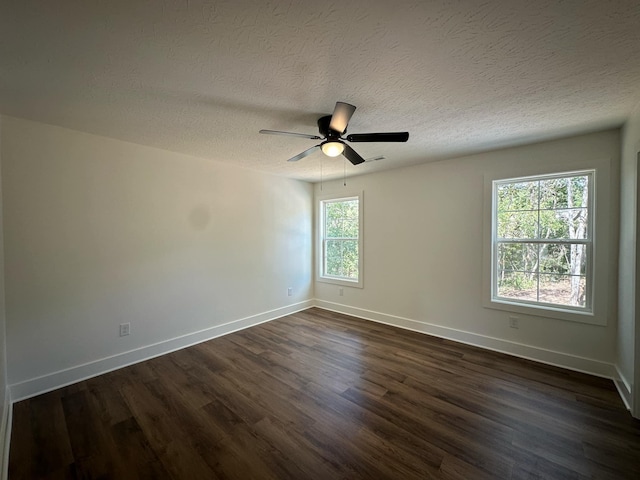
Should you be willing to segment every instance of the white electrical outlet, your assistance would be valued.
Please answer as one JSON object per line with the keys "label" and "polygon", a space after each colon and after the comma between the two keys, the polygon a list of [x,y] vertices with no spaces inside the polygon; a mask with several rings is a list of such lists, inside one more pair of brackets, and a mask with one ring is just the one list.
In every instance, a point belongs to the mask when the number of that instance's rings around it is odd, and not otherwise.
{"label": "white electrical outlet", "polygon": [[343,296],[344,294],[344,290],[345,289],[341,288],[339,290],[339,296]]}
{"label": "white electrical outlet", "polygon": [[515,329],[519,328],[518,321],[518,317],[514,316],[510,316],[509,319],[509,324],[510,328],[515,328]]}
{"label": "white electrical outlet", "polygon": [[288,288],[287,292],[288,296],[292,296],[292,287],[288,287]]}
{"label": "white electrical outlet", "polygon": [[130,334],[130,323],[124,323],[119,325],[119,332],[120,336],[126,336]]}

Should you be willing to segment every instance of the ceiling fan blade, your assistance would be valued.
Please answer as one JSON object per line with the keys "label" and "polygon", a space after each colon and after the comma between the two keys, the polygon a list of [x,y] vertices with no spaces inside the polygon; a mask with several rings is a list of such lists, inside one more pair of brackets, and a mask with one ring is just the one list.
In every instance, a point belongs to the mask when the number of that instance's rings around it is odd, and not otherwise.
{"label": "ceiling fan blade", "polygon": [[332,130],[337,132],[341,134],[345,132],[348,124],[353,114],[356,109],[356,107],[350,104],[343,102],[336,102],[336,105],[334,109],[329,127]]}
{"label": "ceiling fan blade", "polygon": [[344,143],[344,149],[343,154],[353,165],[357,165],[365,162],[364,158],[363,158],[354,150],[348,145]]}
{"label": "ceiling fan blade", "polygon": [[298,161],[307,156],[313,153],[320,148],[320,145],[316,145],[287,160],[289,162],[294,162]]}
{"label": "ceiling fan blade", "polygon": [[311,135],[299,133],[270,130],[264,130],[264,129],[259,131],[259,133],[264,134],[278,135],[291,136],[295,136],[309,139],[318,140],[322,139],[323,138],[316,135]]}
{"label": "ceiling fan blade", "polygon": [[346,139],[351,142],[406,142],[409,137],[409,132],[391,132],[389,133],[375,133],[353,134],[348,135]]}

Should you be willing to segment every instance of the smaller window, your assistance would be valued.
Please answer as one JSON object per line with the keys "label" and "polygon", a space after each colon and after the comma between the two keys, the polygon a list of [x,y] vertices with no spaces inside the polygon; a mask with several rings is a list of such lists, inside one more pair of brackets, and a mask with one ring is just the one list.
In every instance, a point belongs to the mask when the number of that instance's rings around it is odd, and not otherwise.
{"label": "smaller window", "polygon": [[362,287],[362,237],[361,233],[362,217],[362,207],[361,194],[347,197],[322,199],[319,203],[319,269],[319,280],[334,283]]}
{"label": "smaller window", "polygon": [[593,220],[593,170],[550,175],[493,181],[492,262],[492,301],[587,313],[592,312]]}

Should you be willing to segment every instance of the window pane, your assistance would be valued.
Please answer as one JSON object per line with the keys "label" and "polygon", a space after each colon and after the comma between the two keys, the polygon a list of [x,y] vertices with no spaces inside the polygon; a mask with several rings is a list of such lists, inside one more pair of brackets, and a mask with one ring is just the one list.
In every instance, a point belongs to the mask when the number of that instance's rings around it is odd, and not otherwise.
{"label": "window pane", "polygon": [[498,212],[498,219],[497,232],[498,238],[513,239],[526,239],[537,238],[538,216],[538,211],[513,211],[509,212]]}
{"label": "window pane", "polygon": [[570,248],[570,260],[572,263],[573,267],[571,271],[571,275],[577,275],[586,276],[587,271],[588,255],[587,246],[583,244],[572,244]]}
{"label": "window pane", "polygon": [[345,218],[343,225],[343,237],[352,238],[358,238],[359,225],[357,216],[354,218]]}
{"label": "window pane", "polygon": [[540,272],[548,274],[571,275],[586,275],[587,253],[586,245],[580,244],[558,244],[551,243],[541,245],[540,254]]}
{"label": "window pane", "polygon": [[347,240],[343,242],[342,276],[353,279],[358,279],[358,244],[357,240]]}
{"label": "window pane", "polygon": [[586,207],[589,193],[588,176],[575,176],[567,179],[568,199],[568,207]]}
{"label": "window pane", "polygon": [[555,210],[542,210],[540,213],[540,239],[570,239],[568,224],[565,217],[562,216],[561,211]]}
{"label": "window pane", "polygon": [[340,275],[341,264],[342,254],[341,245],[341,241],[334,241],[328,240],[325,245],[325,273],[329,275],[338,276]]}
{"label": "window pane", "polygon": [[342,202],[329,202],[325,203],[325,233],[328,238],[358,238],[358,200],[350,200]]}
{"label": "window pane", "polygon": [[540,277],[540,296],[539,301],[552,304],[585,307],[586,303],[586,278],[582,276],[542,274]]}
{"label": "window pane", "polygon": [[343,222],[342,207],[341,203],[333,202],[325,204],[325,219],[326,237],[343,237]]}
{"label": "window pane", "polygon": [[522,272],[527,271],[536,271],[538,263],[538,245],[534,244],[530,244],[498,243],[498,260],[497,269],[499,276],[503,272],[508,272],[518,271]]}
{"label": "window pane", "polygon": [[568,206],[567,191],[567,178],[553,178],[555,179],[541,180],[540,183],[540,209],[552,209],[567,208]]}
{"label": "window pane", "polygon": [[358,216],[358,200],[348,200],[350,201],[340,202],[343,207],[344,217],[350,220],[350,221],[357,220]]}
{"label": "window pane", "polygon": [[589,177],[585,175],[544,180],[540,182],[541,202],[540,208],[545,212],[541,212],[541,238],[548,238],[583,239],[587,238],[589,182]]}
{"label": "window pane", "polygon": [[343,228],[342,223],[343,223],[341,218],[332,218],[328,219],[325,226],[326,230],[326,236],[329,238],[338,238],[342,237]]}
{"label": "window pane", "polygon": [[557,233],[555,235],[543,238],[583,239],[587,238],[587,230],[588,212],[587,208],[579,208],[563,209],[552,211],[545,211],[544,216],[545,220],[543,222],[541,213],[541,228],[543,231],[547,228],[555,228]]}
{"label": "window pane", "polygon": [[358,279],[358,244],[357,240],[327,240],[325,246],[325,274],[332,276],[343,277],[354,279]]}
{"label": "window pane", "polygon": [[498,205],[497,206],[497,211],[501,212],[505,211],[538,210],[538,181],[535,182],[523,182],[504,184],[498,185],[497,196]]}
{"label": "window pane", "polygon": [[562,275],[570,273],[570,259],[569,261],[570,246],[565,244],[546,244],[541,245],[540,254],[540,272],[547,274],[558,274]]}
{"label": "window pane", "polygon": [[533,272],[505,272],[503,271],[497,282],[498,296],[511,299],[537,301],[537,274]]}
{"label": "window pane", "polygon": [[564,209],[578,207],[586,207],[589,193],[589,187],[588,182],[590,178],[586,175],[549,179],[540,181],[540,209]]}

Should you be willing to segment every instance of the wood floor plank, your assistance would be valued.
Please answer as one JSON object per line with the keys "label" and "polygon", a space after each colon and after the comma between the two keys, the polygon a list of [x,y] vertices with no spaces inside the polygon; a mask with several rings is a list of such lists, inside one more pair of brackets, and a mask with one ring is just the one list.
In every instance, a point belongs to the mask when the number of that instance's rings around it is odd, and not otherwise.
{"label": "wood floor plank", "polygon": [[329,459],[324,458],[321,452],[312,447],[306,438],[301,438],[289,429],[272,418],[266,417],[252,426],[257,436],[265,439],[281,452],[288,452],[289,458],[287,459],[300,469],[300,474],[298,478],[312,479],[316,479],[320,480],[335,477],[335,467]]}
{"label": "wood floor plank", "polygon": [[131,417],[112,426],[110,432],[112,457],[117,465],[117,472],[116,477],[124,478],[131,476],[140,479],[146,479],[169,478],[168,472],[159,461],[157,454],[148,442],[146,436],[135,419]]}
{"label": "wood floor plank", "polygon": [[[30,409],[32,436],[35,446],[32,450],[34,457],[32,461],[35,475],[40,476],[51,470],[65,470],[73,461],[73,454],[61,400],[62,395],[59,391],[54,393],[33,398],[29,401]],[[37,448],[38,445],[48,445],[47,449]]]}
{"label": "wood floor plank", "polygon": [[[323,387],[312,383],[307,387],[310,393],[317,403],[315,407],[320,414],[324,416],[327,420],[318,422],[318,428],[305,432],[307,436],[319,436],[319,438],[327,438],[326,442],[331,442],[336,435],[332,425],[340,425],[340,439],[357,437],[360,442],[359,448],[371,450],[376,448],[376,443],[380,444],[379,448],[384,449],[392,448],[394,461],[390,468],[402,468],[405,472],[401,476],[399,472],[394,475],[375,478],[414,478],[417,470],[428,479],[439,468],[445,452],[428,442],[428,436],[409,431],[383,417],[378,415],[365,405],[352,402],[347,396],[335,396],[328,394]],[[339,456],[355,447],[348,443],[340,447]],[[373,433],[363,437],[361,433],[365,428]],[[377,458],[386,457],[379,452]],[[352,455],[357,459],[362,454]],[[365,446],[364,439],[370,444]],[[413,470],[413,474],[408,473]]]}
{"label": "wood floor plank", "polygon": [[34,467],[35,451],[38,447],[33,436],[31,425],[30,400],[24,400],[13,405],[13,415],[10,448],[10,455],[9,476],[13,479],[18,480],[34,478]]}
{"label": "wood floor plank", "polygon": [[640,476],[640,424],[624,408],[611,381],[519,359],[446,340],[313,308],[72,385],[14,404],[9,470],[9,479],[306,479],[420,479],[477,480],[572,479],[637,480]]}
{"label": "wood floor plank", "polygon": [[111,373],[99,377],[90,379],[86,381],[88,398],[101,421],[110,425],[115,425],[130,418],[132,414],[120,392],[118,382],[114,381],[115,375]]}

